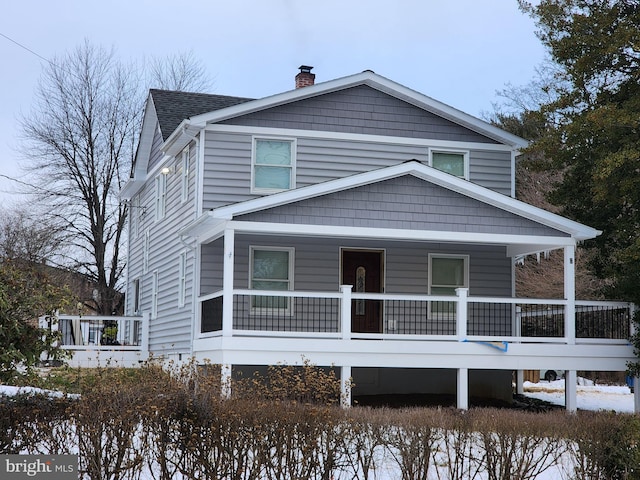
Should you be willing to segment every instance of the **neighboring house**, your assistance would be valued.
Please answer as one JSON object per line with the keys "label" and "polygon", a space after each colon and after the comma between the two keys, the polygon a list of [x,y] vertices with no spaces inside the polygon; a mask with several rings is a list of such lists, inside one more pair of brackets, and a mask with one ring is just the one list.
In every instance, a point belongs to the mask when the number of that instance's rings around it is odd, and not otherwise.
{"label": "neighboring house", "polygon": [[[634,355],[628,343],[630,305],[579,302],[575,301],[574,256],[576,243],[598,236],[597,230],[513,199],[515,158],[527,142],[494,126],[369,71],[315,85],[311,67],[302,67],[292,91],[256,100],[237,97],[155,90],[150,90],[132,178],[121,193],[131,206],[126,314],[149,314],[149,350],[158,357],[179,360],[191,357],[221,365],[224,377],[278,363],[299,364],[303,361],[338,368],[343,380],[354,379],[353,395],[393,394],[455,394],[459,408],[467,408],[470,397],[485,396],[511,400],[513,370],[564,369],[570,385],[578,370],[622,371]],[[523,255],[557,249],[564,250],[564,300],[514,299],[514,264]],[[575,410],[575,386],[567,388],[567,409]]]}

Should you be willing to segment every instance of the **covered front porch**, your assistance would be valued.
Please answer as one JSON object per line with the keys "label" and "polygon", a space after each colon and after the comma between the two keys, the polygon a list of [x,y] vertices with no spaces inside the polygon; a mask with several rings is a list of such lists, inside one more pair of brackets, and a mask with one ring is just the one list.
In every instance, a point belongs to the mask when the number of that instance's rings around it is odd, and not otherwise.
{"label": "covered front porch", "polygon": [[[624,371],[628,361],[635,360],[629,343],[634,305],[623,302],[576,301],[574,282],[574,241],[570,238],[561,239],[564,255],[565,299],[516,298],[511,295],[514,258],[506,254],[511,251],[525,251],[518,244],[480,243],[435,242],[430,238],[421,241],[378,238],[346,238],[335,236],[266,235],[253,231],[254,225],[227,222],[221,234],[207,240],[201,249],[202,292],[197,301],[193,354],[199,360],[227,366],[223,371],[231,375],[231,366],[299,364],[305,359],[316,365],[340,367],[346,401],[350,402],[349,382],[355,372],[376,369],[454,371],[457,407],[468,408],[470,378],[481,372],[500,371],[499,379],[511,393],[511,372],[516,371],[521,389],[523,370],[565,370],[567,375],[566,409],[576,411],[577,370]],[[251,245],[265,245],[280,249],[290,246],[296,252],[296,283],[286,290],[241,287],[250,284]],[[426,275],[418,280],[407,265],[436,251],[438,255],[456,251],[469,260],[470,270],[468,283],[451,294],[435,294]],[[380,291],[368,292],[355,282],[337,285],[332,292],[328,286],[345,278],[343,272],[344,251],[382,252],[384,277]],[[375,322],[364,323],[357,318],[371,311],[376,312]],[[400,280],[414,276],[411,284]]]}

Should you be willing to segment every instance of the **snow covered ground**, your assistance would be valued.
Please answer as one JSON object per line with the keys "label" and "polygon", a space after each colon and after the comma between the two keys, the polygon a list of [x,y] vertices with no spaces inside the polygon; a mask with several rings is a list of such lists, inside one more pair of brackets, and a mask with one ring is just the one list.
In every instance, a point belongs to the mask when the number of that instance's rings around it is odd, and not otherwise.
{"label": "snow covered ground", "polygon": [[[583,379],[579,379],[577,390],[577,406],[579,410],[592,410],[596,411],[601,410],[613,411],[621,413],[633,413],[634,409],[634,397],[628,386],[604,385],[595,385],[591,382]],[[565,380],[561,379],[552,382],[542,381],[538,383],[524,382],[524,395],[530,397],[549,402],[554,404],[561,405],[565,404],[564,396]]]}

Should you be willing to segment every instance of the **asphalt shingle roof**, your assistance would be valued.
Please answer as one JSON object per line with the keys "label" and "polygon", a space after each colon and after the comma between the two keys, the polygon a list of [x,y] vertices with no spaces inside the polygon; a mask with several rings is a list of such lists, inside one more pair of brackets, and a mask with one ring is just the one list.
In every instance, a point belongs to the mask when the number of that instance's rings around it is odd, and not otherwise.
{"label": "asphalt shingle roof", "polygon": [[151,89],[150,94],[153,100],[163,140],[168,138],[184,119],[197,115],[221,109],[254,100],[250,98],[237,97],[199,93]]}

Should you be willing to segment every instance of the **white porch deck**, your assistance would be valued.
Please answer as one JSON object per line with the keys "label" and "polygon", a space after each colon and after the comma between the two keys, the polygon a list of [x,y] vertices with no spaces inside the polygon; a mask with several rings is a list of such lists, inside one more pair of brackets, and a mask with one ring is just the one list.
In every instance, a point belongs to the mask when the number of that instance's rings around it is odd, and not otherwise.
{"label": "white porch deck", "polygon": [[149,358],[148,335],[148,315],[140,317],[135,316],[83,316],[59,315],[56,321],[49,321],[48,316],[40,319],[41,325],[61,333],[61,347],[73,353],[73,357],[66,362],[70,367],[105,367],[109,366],[126,367],[135,367]]}
{"label": "white porch deck", "polygon": [[[636,360],[630,342],[634,305],[629,303],[492,297],[468,297],[467,289],[458,289],[458,297],[352,293],[350,286],[342,286],[340,292],[282,292],[233,289],[226,302],[222,291],[200,297],[199,333],[193,344],[193,354],[199,360],[224,365],[300,364],[303,358],[314,364],[341,367],[344,379],[349,378],[352,367],[458,369],[458,407],[467,408],[466,379],[470,369],[515,370],[559,369],[567,371],[567,410],[575,410],[575,382],[570,386],[578,370],[625,371],[627,362]],[[379,301],[382,305],[381,330],[374,333],[352,332],[351,327],[351,307],[358,301]],[[281,298],[269,308],[255,308],[252,298]],[[442,305],[448,305],[449,310],[442,316]],[[438,304],[439,315],[434,314],[433,304]]]}

